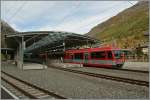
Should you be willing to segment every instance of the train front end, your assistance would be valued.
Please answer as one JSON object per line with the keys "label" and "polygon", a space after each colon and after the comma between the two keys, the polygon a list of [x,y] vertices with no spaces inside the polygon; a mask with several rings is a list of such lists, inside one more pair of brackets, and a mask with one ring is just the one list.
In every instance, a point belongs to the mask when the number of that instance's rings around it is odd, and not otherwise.
{"label": "train front end", "polygon": [[125,59],[124,54],[122,50],[113,50],[113,52],[115,64],[114,68],[120,68],[124,65]]}

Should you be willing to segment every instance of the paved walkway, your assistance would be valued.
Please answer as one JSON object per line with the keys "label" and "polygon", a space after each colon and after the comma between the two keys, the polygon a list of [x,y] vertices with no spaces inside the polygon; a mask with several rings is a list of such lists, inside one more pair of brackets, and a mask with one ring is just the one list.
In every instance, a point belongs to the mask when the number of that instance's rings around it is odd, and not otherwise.
{"label": "paved walkway", "polygon": [[[145,71],[149,71],[149,64],[150,66],[149,62],[125,62],[125,63],[122,68],[126,69],[139,70]],[[67,68],[68,67],[83,67],[82,64],[77,64],[67,63],[55,62],[51,62],[51,64],[48,64],[54,66]]]}
{"label": "paved walkway", "polygon": [[1,99],[14,99],[11,95],[2,88],[1,89]]}
{"label": "paved walkway", "polygon": [[128,69],[138,70],[149,71],[149,66],[150,66],[149,62],[125,62],[124,66],[123,67],[123,68]]}
{"label": "paved walkway", "polygon": [[24,63],[23,69],[25,70],[30,69],[46,69],[48,67],[46,65],[34,63]]}

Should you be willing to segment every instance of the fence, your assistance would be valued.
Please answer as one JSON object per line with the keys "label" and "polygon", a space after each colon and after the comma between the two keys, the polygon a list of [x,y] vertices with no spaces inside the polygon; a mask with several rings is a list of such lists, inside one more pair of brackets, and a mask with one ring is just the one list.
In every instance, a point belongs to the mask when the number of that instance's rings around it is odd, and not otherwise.
{"label": "fence", "polygon": [[148,62],[149,61],[149,57],[147,55],[139,56],[141,57],[134,55],[129,55],[125,57],[126,62],[127,61],[134,62]]}

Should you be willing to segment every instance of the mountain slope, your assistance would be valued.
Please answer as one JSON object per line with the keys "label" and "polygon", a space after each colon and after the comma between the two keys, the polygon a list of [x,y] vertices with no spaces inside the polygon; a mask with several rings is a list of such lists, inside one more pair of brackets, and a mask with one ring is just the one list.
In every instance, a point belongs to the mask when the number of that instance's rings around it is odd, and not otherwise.
{"label": "mountain slope", "polygon": [[5,39],[5,35],[8,34],[13,34],[17,32],[17,31],[13,29],[10,25],[3,20],[1,20],[1,48],[5,48],[10,47],[8,48],[12,48],[15,46],[12,44],[16,43],[12,38],[10,39],[11,38]]}
{"label": "mountain slope", "polygon": [[105,22],[102,23],[91,29],[92,30],[85,35],[87,35],[101,40],[105,43],[103,44],[111,44],[115,41],[118,47],[125,48],[130,48],[137,47],[140,43],[141,45],[148,41],[148,37],[145,37],[143,34],[149,30],[149,16],[148,1],[143,1],[138,3],[132,7],[127,9],[115,16],[111,18]]}

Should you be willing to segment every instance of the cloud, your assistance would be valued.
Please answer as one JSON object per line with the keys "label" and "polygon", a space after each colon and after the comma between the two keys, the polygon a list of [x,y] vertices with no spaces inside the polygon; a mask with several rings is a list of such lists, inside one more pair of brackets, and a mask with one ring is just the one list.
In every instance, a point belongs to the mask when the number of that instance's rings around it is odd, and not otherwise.
{"label": "cloud", "polygon": [[88,17],[86,19],[82,20],[74,20],[67,22],[65,22],[55,27],[51,27],[51,25],[45,26],[40,28],[41,31],[56,30],[54,31],[58,30],[62,31],[75,32],[81,34],[87,33],[92,27],[106,20],[111,17],[111,14],[108,13],[104,15],[102,14],[100,14],[96,16]]}
{"label": "cloud", "polygon": [[[53,27],[50,25],[44,26],[39,29],[43,31],[54,30],[59,30],[64,31],[75,32],[80,34],[84,34],[88,32],[89,30],[90,32],[90,29],[100,23],[105,21],[111,17],[114,16],[124,9],[130,7],[129,5],[125,4],[120,5],[120,3],[118,3],[115,5],[116,7],[113,6],[110,7],[109,8],[113,8],[112,7],[115,8],[113,9],[106,10],[108,11],[106,12],[104,8],[103,11],[99,11],[102,12],[96,15],[90,16],[85,17],[87,18],[81,18],[83,19],[79,18],[75,19],[69,21],[69,20],[62,23],[57,26],[53,26]],[[126,6],[124,7],[123,7],[116,11],[113,10],[116,9],[117,7],[117,6]],[[94,9],[94,8],[95,7],[91,8]],[[108,7],[107,8],[108,9]]]}
{"label": "cloud", "polygon": [[[19,31],[36,31],[41,30],[45,31],[45,30],[49,31],[51,30],[64,31],[68,31],[82,34],[88,32],[91,28],[100,23],[106,20],[112,16],[123,10],[128,7],[133,6],[131,4],[126,1],[2,1],[2,10],[1,8],[2,15],[2,19],[3,19]],[[134,4],[138,2],[135,1],[130,1]]]}

